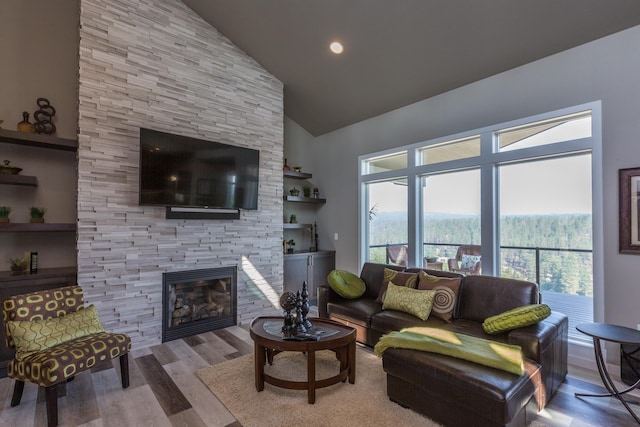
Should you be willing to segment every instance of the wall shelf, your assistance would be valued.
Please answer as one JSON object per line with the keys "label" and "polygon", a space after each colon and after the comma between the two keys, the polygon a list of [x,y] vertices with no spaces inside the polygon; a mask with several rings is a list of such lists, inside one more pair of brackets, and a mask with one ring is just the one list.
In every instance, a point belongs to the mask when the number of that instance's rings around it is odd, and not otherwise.
{"label": "wall shelf", "polygon": [[36,187],[38,186],[38,182],[36,177],[32,176],[28,176],[12,174],[0,174],[0,184],[9,185],[27,186]]}
{"label": "wall shelf", "polygon": [[305,197],[297,196],[284,196],[284,201],[288,202],[309,203],[323,204],[326,203],[326,199],[320,198]]}
{"label": "wall shelf", "polygon": [[43,134],[18,132],[4,129],[0,129],[0,142],[15,144],[19,145],[67,151],[77,151],[79,141],[71,139],[57,137]]}
{"label": "wall shelf", "polygon": [[289,178],[302,180],[307,179],[311,179],[313,174],[300,172],[290,171],[283,171],[283,173],[284,177]]}
{"label": "wall shelf", "polygon": [[292,223],[284,223],[283,226],[284,229],[304,229],[308,228],[313,227],[313,224]]}
{"label": "wall shelf", "polygon": [[71,232],[77,230],[77,225],[74,223],[0,223],[0,232]]}

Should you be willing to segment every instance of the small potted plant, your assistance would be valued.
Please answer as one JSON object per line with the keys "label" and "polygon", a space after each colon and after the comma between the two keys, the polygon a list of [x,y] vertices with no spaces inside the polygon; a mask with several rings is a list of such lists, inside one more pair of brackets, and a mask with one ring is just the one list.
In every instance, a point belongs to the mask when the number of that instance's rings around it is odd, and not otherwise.
{"label": "small potted plant", "polygon": [[43,223],[44,221],[44,216],[47,210],[46,208],[31,207],[30,210],[30,222],[33,223]]}
{"label": "small potted plant", "polygon": [[9,260],[10,266],[12,272],[22,272],[26,270],[29,265],[29,259],[25,257],[18,257],[14,258],[10,258]]}
{"label": "small potted plant", "polygon": [[307,186],[305,186],[304,185],[303,190],[304,197],[310,197],[311,193],[311,187]]}
{"label": "small potted plant", "polygon": [[290,217],[289,223],[294,224],[298,223],[297,222],[297,219],[296,214],[291,214]]}
{"label": "small potted plant", "polygon": [[292,239],[291,239],[286,242],[288,247],[287,252],[289,253],[293,253],[295,245],[295,241]]}
{"label": "small potted plant", "polygon": [[6,223],[10,222],[9,217],[10,212],[11,214],[12,209],[11,207],[5,206],[0,206],[0,223]]}

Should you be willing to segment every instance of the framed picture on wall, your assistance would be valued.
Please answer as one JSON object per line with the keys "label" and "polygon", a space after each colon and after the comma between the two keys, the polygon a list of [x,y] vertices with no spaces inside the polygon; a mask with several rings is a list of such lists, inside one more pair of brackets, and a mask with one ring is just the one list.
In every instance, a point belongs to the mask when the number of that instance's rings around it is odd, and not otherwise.
{"label": "framed picture on wall", "polygon": [[620,253],[636,254],[640,255],[640,168],[619,169],[619,249]]}

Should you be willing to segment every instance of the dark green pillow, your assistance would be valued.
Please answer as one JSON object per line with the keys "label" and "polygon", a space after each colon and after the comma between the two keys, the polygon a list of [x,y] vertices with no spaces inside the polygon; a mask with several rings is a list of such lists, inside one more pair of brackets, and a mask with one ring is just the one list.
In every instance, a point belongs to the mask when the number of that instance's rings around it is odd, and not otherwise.
{"label": "dark green pillow", "polygon": [[551,314],[551,310],[549,306],[545,304],[532,304],[516,308],[485,319],[482,325],[484,331],[489,334],[495,334],[518,328],[535,324],[546,318]]}
{"label": "dark green pillow", "polygon": [[329,273],[327,280],[330,287],[341,296],[345,298],[352,299],[357,298],[363,295],[366,289],[366,285],[361,278],[350,272],[342,270],[334,270]]}

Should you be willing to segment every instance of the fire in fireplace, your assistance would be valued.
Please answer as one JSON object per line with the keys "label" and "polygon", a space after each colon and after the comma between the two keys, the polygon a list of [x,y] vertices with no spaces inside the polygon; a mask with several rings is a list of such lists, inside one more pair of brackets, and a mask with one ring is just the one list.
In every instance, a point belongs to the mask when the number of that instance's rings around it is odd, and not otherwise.
{"label": "fire in fireplace", "polygon": [[162,341],[164,342],[234,325],[237,321],[237,267],[224,267],[219,268],[163,273],[163,314]]}

